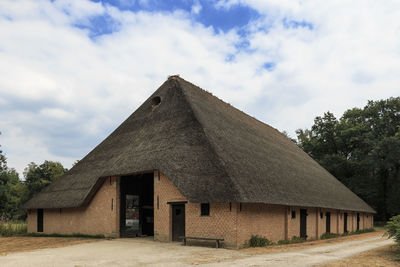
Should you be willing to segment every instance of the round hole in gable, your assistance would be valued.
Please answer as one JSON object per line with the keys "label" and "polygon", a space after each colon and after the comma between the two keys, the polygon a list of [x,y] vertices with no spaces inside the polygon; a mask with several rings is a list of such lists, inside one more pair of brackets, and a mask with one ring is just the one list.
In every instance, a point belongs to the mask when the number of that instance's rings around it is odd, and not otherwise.
{"label": "round hole in gable", "polygon": [[152,98],[152,106],[156,106],[160,104],[161,102],[161,97],[157,96],[156,96]]}

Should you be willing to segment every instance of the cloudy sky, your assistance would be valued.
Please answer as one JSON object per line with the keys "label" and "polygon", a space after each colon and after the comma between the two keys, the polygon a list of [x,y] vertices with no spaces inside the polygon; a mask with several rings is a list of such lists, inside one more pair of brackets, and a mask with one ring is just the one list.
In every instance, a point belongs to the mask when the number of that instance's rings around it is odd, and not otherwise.
{"label": "cloudy sky", "polygon": [[0,144],[8,159],[8,165],[22,172],[29,162],[41,163],[45,160],[57,160],[69,168],[74,161],[83,157],[108,135],[172,74],[177,74],[214,94],[254,117],[294,136],[296,129],[310,127],[315,117],[329,110],[339,117],[348,108],[364,106],[368,100],[377,100],[400,95],[400,1],[367,1],[247,0],[203,0],[126,0],[90,1],[0,0],[0,132]]}

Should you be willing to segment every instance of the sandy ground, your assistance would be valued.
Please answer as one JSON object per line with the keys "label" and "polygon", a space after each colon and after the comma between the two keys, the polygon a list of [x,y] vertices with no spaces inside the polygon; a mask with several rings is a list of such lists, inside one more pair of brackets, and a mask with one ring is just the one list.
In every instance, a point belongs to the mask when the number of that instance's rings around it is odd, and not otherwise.
{"label": "sandy ground", "polygon": [[320,265],[320,267],[331,267],[354,266],[373,266],[377,267],[384,266],[400,266],[400,247],[393,245],[388,245],[381,247],[358,254],[356,256],[344,259],[339,261],[335,261],[331,263]]}
{"label": "sandy ground", "polygon": [[179,243],[164,243],[156,242],[146,239],[125,239],[103,240],[97,242],[80,244],[65,247],[40,249],[35,251],[15,253],[0,257],[0,266],[119,266],[189,266],[193,265],[214,266],[310,266],[338,261],[347,257],[351,257],[363,252],[383,246],[393,244],[393,241],[381,237],[381,233],[372,233],[336,240],[315,241],[314,245],[307,243],[294,245],[256,249],[232,250],[190,246],[183,246]]}
{"label": "sandy ground", "polygon": [[46,248],[54,248],[68,246],[77,244],[95,242],[99,239],[75,238],[71,238],[49,237],[0,237],[0,256],[18,252],[29,251]]}

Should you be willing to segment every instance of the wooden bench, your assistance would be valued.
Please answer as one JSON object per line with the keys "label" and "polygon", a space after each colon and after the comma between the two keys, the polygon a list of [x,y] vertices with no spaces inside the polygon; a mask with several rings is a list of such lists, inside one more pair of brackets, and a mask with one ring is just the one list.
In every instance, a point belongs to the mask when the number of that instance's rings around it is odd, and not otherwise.
{"label": "wooden bench", "polygon": [[180,237],[183,241],[183,245],[187,246],[186,245],[187,238],[188,239],[195,240],[207,240],[205,241],[211,240],[216,242],[216,248],[219,248],[220,246],[220,242],[223,242],[224,240],[225,239],[215,238],[210,238],[196,237],[192,237],[182,236]]}

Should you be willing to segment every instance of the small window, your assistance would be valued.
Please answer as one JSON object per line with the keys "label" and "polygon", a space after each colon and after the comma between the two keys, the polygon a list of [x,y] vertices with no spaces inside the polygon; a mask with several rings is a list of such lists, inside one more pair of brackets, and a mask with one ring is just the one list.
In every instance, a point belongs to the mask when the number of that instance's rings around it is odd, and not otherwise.
{"label": "small window", "polygon": [[210,207],[209,203],[201,203],[201,216],[209,216],[210,214]]}
{"label": "small window", "polygon": [[294,219],[296,218],[296,211],[292,211],[291,214],[291,218]]}
{"label": "small window", "polygon": [[320,217],[322,220],[323,216],[323,212],[320,212]]}

